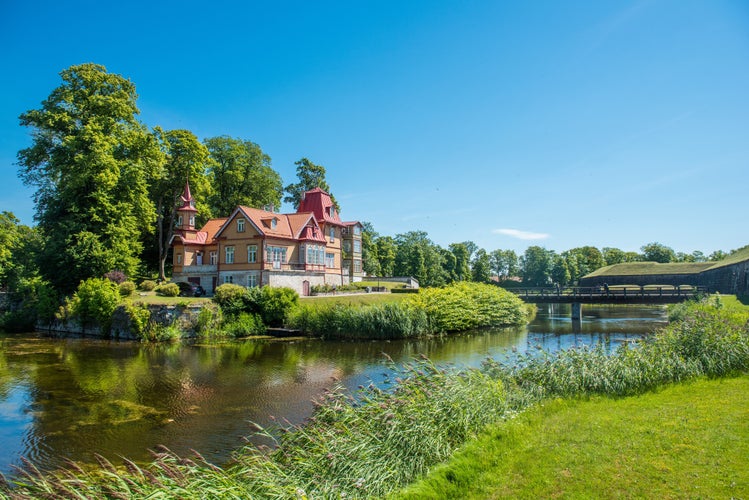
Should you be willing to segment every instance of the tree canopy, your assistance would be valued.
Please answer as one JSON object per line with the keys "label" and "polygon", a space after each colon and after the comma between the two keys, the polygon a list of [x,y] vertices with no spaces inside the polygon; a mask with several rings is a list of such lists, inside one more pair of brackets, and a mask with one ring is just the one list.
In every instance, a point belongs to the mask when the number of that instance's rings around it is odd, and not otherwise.
{"label": "tree canopy", "polygon": [[216,216],[228,216],[239,205],[261,208],[268,206],[280,207],[281,198],[283,190],[281,177],[271,166],[271,159],[258,145],[250,141],[226,136],[207,138],[204,142],[213,161],[209,169],[210,181],[213,189],[208,198],[209,211]]}
{"label": "tree canopy", "polygon": [[41,256],[43,275],[58,287],[70,291],[81,280],[116,269],[132,274],[138,267],[143,235],[152,232],[156,216],[154,206],[148,195],[148,182],[163,161],[163,156],[154,138],[137,119],[136,93],[134,84],[120,75],[108,73],[104,67],[96,64],[85,64],[71,67],[61,72],[62,84],[52,92],[39,109],[27,111],[20,116],[21,125],[32,128],[33,145],[18,152],[19,173],[25,184],[35,188],[36,219],[46,244]]}
{"label": "tree canopy", "polygon": [[284,197],[284,201],[293,204],[296,210],[299,206],[301,201],[301,197],[304,192],[317,188],[321,189],[329,194],[336,210],[340,211],[339,205],[332,193],[328,184],[325,178],[326,170],[322,165],[316,165],[306,158],[303,158],[295,163],[298,182],[287,185],[284,190],[288,195]]}

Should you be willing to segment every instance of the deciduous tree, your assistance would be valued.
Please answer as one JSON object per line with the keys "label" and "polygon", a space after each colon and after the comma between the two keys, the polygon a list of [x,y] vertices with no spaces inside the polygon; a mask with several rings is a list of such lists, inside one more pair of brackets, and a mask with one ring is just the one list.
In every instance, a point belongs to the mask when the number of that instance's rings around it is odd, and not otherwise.
{"label": "deciduous tree", "polygon": [[643,246],[641,249],[644,261],[651,261],[661,263],[665,263],[674,262],[676,259],[676,255],[673,249],[657,242],[653,242]]}
{"label": "deciduous tree", "polygon": [[147,182],[163,159],[153,135],[136,119],[139,111],[136,105],[137,96],[134,84],[122,76],[108,73],[104,67],[96,64],[84,64],[71,67],[61,72],[62,83],[43,102],[41,108],[28,111],[20,116],[21,125],[32,128],[33,144],[18,153],[20,175],[24,183],[35,188],[36,220],[46,243],[41,258],[41,273],[58,288],[70,291],[82,280],[118,268],[129,274],[136,270],[142,245],[142,234],[152,232],[156,214],[148,195]]}
{"label": "deciduous tree", "polygon": [[317,188],[321,189],[329,194],[336,210],[341,210],[335,199],[325,178],[326,171],[324,166],[315,164],[305,157],[295,163],[298,182],[287,185],[284,190],[288,195],[284,197],[284,201],[293,204],[294,208],[298,208],[301,201],[301,197],[304,192]]}
{"label": "deciduous tree", "polygon": [[171,239],[174,233],[177,209],[186,183],[189,179],[192,195],[196,202],[199,217],[206,219],[210,217],[210,209],[206,202],[211,193],[211,187],[207,173],[208,168],[212,165],[207,148],[190,131],[184,130],[165,131],[158,126],[154,131],[166,160],[155,174],[149,189],[151,198],[156,208],[157,217],[156,224],[156,250],[158,258],[158,272],[161,279],[165,279],[165,265]]}
{"label": "deciduous tree", "polygon": [[261,150],[260,146],[250,141],[226,136],[207,138],[204,142],[213,161],[209,170],[210,181],[213,189],[207,201],[213,216],[228,216],[239,204],[257,208],[272,205],[279,208],[283,191],[281,177],[271,166],[271,158]]}

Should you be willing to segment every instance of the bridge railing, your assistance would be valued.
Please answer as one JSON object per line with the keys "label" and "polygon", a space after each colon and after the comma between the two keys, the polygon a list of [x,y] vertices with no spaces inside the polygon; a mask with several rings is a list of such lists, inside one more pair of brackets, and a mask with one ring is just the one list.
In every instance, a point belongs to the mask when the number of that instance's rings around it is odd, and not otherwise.
{"label": "bridge railing", "polygon": [[660,297],[691,297],[708,293],[708,287],[685,285],[683,286],[622,286],[566,287],[536,287],[512,288],[508,290],[519,296],[530,298],[546,297],[551,298],[556,297],[573,298],[577,297],[584,298],[593,298],[608,297],[613,299],[618,297],[625,298],[641,297],[645,298]]}

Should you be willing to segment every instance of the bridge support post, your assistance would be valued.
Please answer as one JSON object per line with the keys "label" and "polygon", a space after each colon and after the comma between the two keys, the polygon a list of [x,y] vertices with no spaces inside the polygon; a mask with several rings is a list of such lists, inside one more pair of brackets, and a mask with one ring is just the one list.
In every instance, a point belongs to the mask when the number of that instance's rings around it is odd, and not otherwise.
{"label": "bridge support post", "polygon": [[571,316],[572,320],[580,321],[582,317],[582,303],[576,302],[578,303],[572,303],[571,308]]}

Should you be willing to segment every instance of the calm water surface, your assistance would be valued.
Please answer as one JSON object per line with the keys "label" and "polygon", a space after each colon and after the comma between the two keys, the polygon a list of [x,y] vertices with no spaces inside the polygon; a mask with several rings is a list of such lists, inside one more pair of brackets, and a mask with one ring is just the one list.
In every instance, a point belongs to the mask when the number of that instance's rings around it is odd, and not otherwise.
{"label": "calm water surface", "polygon": [[604,307],[584,306],[584,317],[581,323],[572,323],[568,305],[542,307],[535,321],[526,328],[486,331],[440,339],[382,342],[337,342],[313,340],[281,341],[247,341],[218,346],[146,345],[85,339],[48,339],[31,334],[0,337],[0,471],[7,474],[23,455],[45,470],[60,465],[63,456],[85,463],[94,462],[93,452],[98,452],[118,464],[121,456],[144,461],[149,459],[148,449],[162,443],[179,454],[187,456],[192,447],[214,463],[225,463],[249,432],[249,421],[269,426],[274,419],[300,423],[311,414],[311,400],[338,381],[351,389],[371,381],[382,384],[390,372],[382,352],[401,364],[423,353],[439,364],[474,367],[487,357],[501,358],[514,347],[521,352],[541,346],[548,351],[601,342],[613,349],[622,342],[638,339],[665,323],[665,309],[649,307]]}

